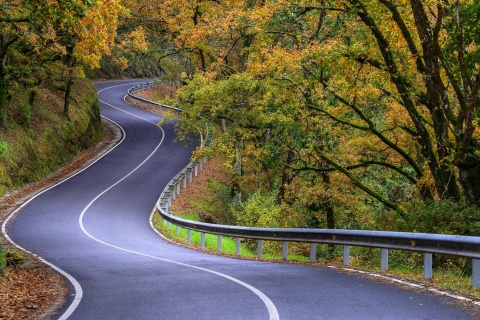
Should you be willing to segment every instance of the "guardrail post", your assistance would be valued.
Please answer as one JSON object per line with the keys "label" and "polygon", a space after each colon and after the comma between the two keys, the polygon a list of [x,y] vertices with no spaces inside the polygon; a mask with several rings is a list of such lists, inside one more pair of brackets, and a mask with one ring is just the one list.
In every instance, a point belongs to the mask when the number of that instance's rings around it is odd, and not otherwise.
{"label": "guardrail post", "polygon": [[258,258],[262,258],[263,254],[263,240],[257,240],[257,256]]}
{"label": "guardrail post", "polygon": [[198,175],[198,166],[199,165],[195,164],[194,169],[194,176],[197,177]]}
{"label": "guardrail post", "polygon": [[203,160],[202,158],[199,162],[199,168],[201,172],[203,169]]}
{"label": "guardrail post", "polygon": [[221,253],[222,251],[222,237],[223,236],[219,235],[217,237],[217,251]]}
{"label": "guardrail post", "polygon": [[182,179],[183,179],[183,188],[186,189],[187,187],[187,174],[185,173]]}
{"label": "guardrail post", "polygon": [[431,279],[433,274],[432,269],[432,254],[430,253],[424,253],[424,279]]}
{"label": "guardrail post", "polygon": [[189,183],[192,183],[193,179],[193,169],[191,168],[188,169],[189,173]]}
{"label": "guardrail post", "polygon": [[167,202],[163,197],[162,200],[160,203],[160,207],[163,207],[166,212],[168,212],[168,204]]}
{"label": "guardrail post", "polygon": [[241,244],[241,238],[236,238],[236,255],[239,256],[240,256]]}
{"label": "guardrail post", "polygon": [[381,269],[384,270],[388,270],[388,249],[381,249]]}
{"label": "guardrail post", "polygon": [[205,233],[202,232],[201,235],[201,244],[200,246],[202,250],[205,249]]}
{"label": "guardrail post", "polygon": [[288,260],[288,242],[282,242],[282,259],[284,260]]}
{"label": "guardrail post", "polygon": [[472,259],[472,285],[477,288],[480,288],[480,260],[478,259]]}
{"label": "guardrail post", "polygon": [[176,226],[176,234],[179,235],[180,235],[181,230],[180,226]]}
{"label": "guardrail post", "polygon": [[188,229],[187,232],[187,243],[190,243],[191,241],[191,234],[192,230]]}
{"label": "guardrail post", "polygon": [[343,264],[344,266],[348,266],[349,265],[350,257],[350,246],[346,245],[344,245],[343,248]]}
{"label": "guardrail post", "polygon": [[316,243],[310,243],[310,262],[316,262]]}
{"label": "guardrail post", "polygon": [[170,207],[171,205],[171,196],[170,198],[171,194],[170,191],[166,191],[165,193],[164,191],[164,196],[167,197],[167,206]]}
{"label": "guardrail post", "polygon": [[177,179],[176,184],[177,195],[180,195],[181,188],[180,184],[180,180],[179,182]]}

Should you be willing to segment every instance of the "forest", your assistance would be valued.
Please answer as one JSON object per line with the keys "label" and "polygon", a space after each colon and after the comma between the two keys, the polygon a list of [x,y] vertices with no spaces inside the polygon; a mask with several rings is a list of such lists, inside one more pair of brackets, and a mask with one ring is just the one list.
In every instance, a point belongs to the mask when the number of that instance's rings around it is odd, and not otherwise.
{"label": "forest", "polygon": [[163,52],[157,61],[165,74],[160,79],[177,89],[176,95],[163,100],[184,109],[179,133],[186,134],[203,129],[205,123],[216,124],[213,144],[197,153],[197,157],[222,155],[229,178],[224,182],[213,181],[211,187],[223,214],[218,222],[215,214],[204,213],[206,221],[270,227],[308,227],[393,230],[474,235],[480,235],[480,157],[478,142],[480,72],[480,4],[474,1],[395,1],[385,0],[347,1],[249,1],[162,1],[157,3],[138,1],[128,2],[132,24],[144,26],[151,52]]}
{"label": "forest", "polygon": [[[195,157],[222,157],[228,180],[212,182],[212,193],[222,205],[220,222],[206,212],[206,221],[258,226],[369,229],[480,235],[480,154],[478,146],[480,117],[480,3],[473,0],[350,0],[346,1],[314,0],[214,0],[105,0],[101,1],[5,0],[0,5],[0,123],[3,130],[35,116],[28,104],[12,110],[14,91],[29,92],[30,103],[42,87],[53,85],[64,97],[62,112],[67,122],[72,102],[71,87],[80,78],[156,77],[173,92],[162,101],[184,109],[178,132],[183,137],[203,129],[206,123],[213,124],[214,143],[196,153]],[[8,144],[0,140],[0,154],[7,152]]]}

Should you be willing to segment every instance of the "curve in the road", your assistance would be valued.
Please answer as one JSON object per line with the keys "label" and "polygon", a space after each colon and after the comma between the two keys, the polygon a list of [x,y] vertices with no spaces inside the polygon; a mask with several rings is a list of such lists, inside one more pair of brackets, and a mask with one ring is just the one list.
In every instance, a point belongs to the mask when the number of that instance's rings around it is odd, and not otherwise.
{"label": "curve in the road", "polygon": [[[83,223],[84,217],[88,210],[95,201],[131,175],[153,156],[163,142],[165,135],[163,129],[153,122],[149,120],[125,111],[101,100],[99,100],[103,103],[117,109],[122,112],[125,112],[142,120],[153,124],[159,128],[162,132],[162,138],[155,149],[134,169],[122,178],[96,196],[83,210],[79,218],[79,223],[80,227],[85,234],[92,239],[107,246],[120,250],[150,258],[159,260],[192,268],[211,273],[232,281],[248,289],[258,296],[264,303],[269,313],[269,320],[278,320],[279,318],[278,312],[274,304],[266,295],[256,288],[248,284],[233,277],[211,270],[183,263],[150,255],[120,247],[101,240],[91,235],[86,229]],[[108,89],[110,88],[106,88],[98,91],[100,92]],[[125,138],[125,133],[122,128],[123,135]],[[122,85],[112,86],[114,87],[118,87]],[[68,315],[75,310],[73,309]]]}
{"label": "curve in the road", "polygon": [[[279,319],[278,311],[272,301],[266,295],[256,288],[238,279],[216,271],[150,255],[120,247],[106,242],[99,239],[89,233],[83,223],[84,217],[90,207],[102,196],[131,175],[153,156],[163,142],[165,135],[162,128],[156,125],[157,123],[124,110],[104,101],[99,99],[101,103],[109,106],[127,114],[152,124],[162,131],[162,138],[156,147],[137,167],[96,196],[83,210],[78,219],[81,230],[89,237],[95,241],[110,247],[127,252],[162,261],[200,270],[206,272],[225,278],[246,288],[251,291],[261,299],[267,308],[270,320],[275,320]],[[66,319],[71,316],[81,301],[83,296],[83,291],[81,286],[75,278],[67,272],[50,262],[35,254],[30,252],[32,254],[36,256],[43,262],[51,267],[66,277],[72,283],[75,293],[75,297],[64,313],[60,316],[60,320]],[[8,217],[2,225],[2,232],[9,241],[21,250],[29,251],[14,242],[8,235],[6,231],[6,227],[12,218],[17,215],[19,211],[31,201],[42,194],[58,186],[67,180],[72,178],[100,160],[99,158],[81,171],[63,180],[35,195],[23,204],[14,212]],[[122,139],[110,150],[102,156],[102,157],[122,143],[126,136],[124,129],[114,121],[103,116],[107,120],[115,124],[122,132]],[[120,84],[101,89],[98,93],[109,89],[132,85],[130,84]]]}
{"label": "curve in the road", "polygon": [[[128,105],[123,101],[124,87],[135,85],[135,81],[98,84],[103,116],[117,123],[125,132],[120,143],[86,170],[36,196],[23,205],[16,219],[9,218],[8,227],[10,238],[20,246],[55,264],[57,269],[70,276],[73,284],[78,283],[78,290],[61,312],[61,319],[186,319],[279,319],[324,319],[470,319],[469,310],[443,304],[450,299],[423,293],[405,290],[327,269],[225,258],[202,253],[161,241],[149,224],[149,217],[159,193],[170,179],[188,163],[193,145],[185,149],[174,141],[174,124],[165,124],[165,130],[158,130],[159,116]],[[2,225],[2,232],[6,232],[7,222]]]}

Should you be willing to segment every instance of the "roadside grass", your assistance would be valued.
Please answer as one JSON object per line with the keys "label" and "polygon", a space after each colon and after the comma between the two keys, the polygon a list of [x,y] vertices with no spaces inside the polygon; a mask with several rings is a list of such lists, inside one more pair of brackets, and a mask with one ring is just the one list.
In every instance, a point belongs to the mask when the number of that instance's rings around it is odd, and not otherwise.
{"label": "roadside grass", "polygon": [[[350,268],[373,272],[380,274],[389,275],[398,278],[437,287],[449,291],[453,291],[470,297],[474,299],[480,299],[480,289],[476,288],[472,285],[472,276],[465,272],[464,268],[454,263],[447,257],[445,264],[433,267],[431,279],[424,279],[423,254],[419,253],[394,250],[389,250],[389,269],[383,271],[380,266],[380,260],[381,250],[377,249],[357,247],[351,247]],[[341,264],[341,259],[337,259],[337,265]],[[471,270],[471,268],[466,269]]]}
{"label": "roadside grass", "polygon": [[[432,279],[423,279],[423,268],[413,261],[406,261],[401,265],[392,260],[392,264],[387,271],[380,268],[380,249],[366,249],[374,252],[372,259],[367,259],[365,255],[365,248],[352,247],[349,268],[372,272],[441,288],[445,290],[451,291],[468,296],[474,299],[480,299],[480,290],[472,286],[471,282],[472,280],[471,276],[463,275],[461,269],[450,266],[449,268],[434,268]],[[201,233],[196,231],[191,231],[191,242],[187,243],[187,230],[181,227],[178,235],[176,225],[169,225],[157,214],[154,215],[154,223],[157,229],[166,237],[176,242],[196,248],[200,250],[201,237]],[[342,266],[342,261],[340,255],[341,246],[337,246],[332,254],[328,245],[317,245],[317,261],[324,265]],[[236,243],[234,238],[226,237],[222,237],[222,254],[229,256],[236,257]],[[218,254],[217,245],[217,235],[205,234],[205,247],[204,251],[213,254]],[[297,247],[295,243],[289,243],[289,249],[288,262],[294,262],[309,263],[309,257],[296,252],[289,252]],[[242,241],[240,252],[240,258],[247,259],[258,259],[256,251],[249,249],[244,241]],[[282,261],[281,252],[264,252],[261,260],[270,261]],[[183,219],[199,221],[198,217],[194,213],[186,216],[182,216]],[[395,255],[396,251],[391,251],[390,256]],[[264,246],[273,242],[265,241]],[[281,243],[275,242],[274,245],[279,245]],[[302,244],[297,245],[302,249]]]}
{"label": "roadside grass", "polygon": [[[176,242],[194,247],[195,248],[200,249],[201,245],[201,233],[197,231],[192,230],[190,243],[187,242],[187,235],[188,231],[184,228],[180,228],[180,233],[177,233],[177,227],[164,221],[159,214],[155,214],[153,221],[156,228],[166,237]],[[222,254],[239,257],[236,254],[236,239],[229,237],[222,237]],[[214,254],[218,254],[218,235],[206,234],[205,237],[205,251]],[[240,257],[250,259],[258,259],[256,250],[252,250],[248,248],[243,238],[240,248]],[[264,250],[262,257],[263,260],[267,260],[278,261],[282,260],[281,253],[275,252],[269,252]],[[289,253],[287,261],[308,262],[308,257],[295,253]],[[181,218],[194,221],[199,221],[198,216],[193,213],[189,215],[182,215]],[[264,246],[266,247],[272,243],[277,244],[276,242],[268,241],[264,241]]]}
{"label": "roadside grass", "polygon": [[[163,235],[172,240],[179,243],[189,245],[199,249],[201,245],[201,233],[192,230],[191,235],[191,242],[187,243],[187,235],[188,231],[184,228],[180,228],[180,233],[177,233],[177,229],[175,225],[170,225],[163,220],[158,214],[155,214],[154,219],[154,225]],[[222,254],[235,255],[236,253],[236,242],[234,238],[226,237],[222,237]],[[218,239],[217,235],[207,234],[205,236],[205,250],[213,253],[217,252],[217,243]],[[256,255],[244,246],[241,246],[240,255],[244,257],[254,258]],[[182,218],[188,220],[199,221],[197,215],[193,214],[188,216],[182,216]]]}

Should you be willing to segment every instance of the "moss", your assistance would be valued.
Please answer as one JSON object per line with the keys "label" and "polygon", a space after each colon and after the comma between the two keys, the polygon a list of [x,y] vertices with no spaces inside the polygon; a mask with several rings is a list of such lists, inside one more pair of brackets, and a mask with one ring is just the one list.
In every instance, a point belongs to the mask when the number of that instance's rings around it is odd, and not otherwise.
{"label": "moss", "polygon": [[90,81],[83,79],[78,79],[74,85],[72,93],[73,102],[68,120],[62,115],[63,107],[63,93],[59,91],[54,91],[50,88],[41,88],[37,90],[37,94],[30,111],[28,125],[22,112],[17,114],[15,110],[25,108],[25,102],[29,94],[25,91],[19,90],[14,93],[11,107],[12,111],[8,126],[5,131],[0,132],[0,141],[8,147],[0,156],[0,196],[7,192],[24,184],[37,181],[56,170],[61,166],[70,161],[83,150],[93,145],[102,139],[104,134],[101,122],[99,106],[96,90]]}

